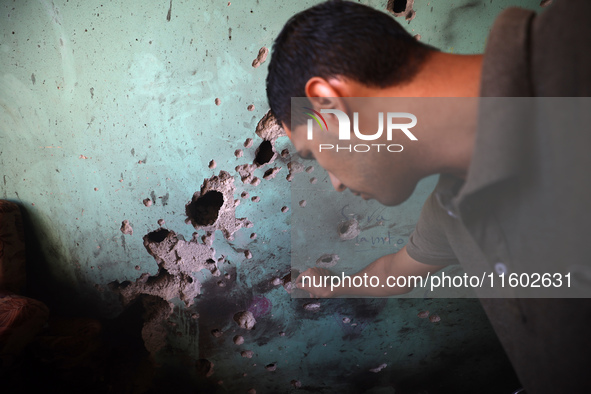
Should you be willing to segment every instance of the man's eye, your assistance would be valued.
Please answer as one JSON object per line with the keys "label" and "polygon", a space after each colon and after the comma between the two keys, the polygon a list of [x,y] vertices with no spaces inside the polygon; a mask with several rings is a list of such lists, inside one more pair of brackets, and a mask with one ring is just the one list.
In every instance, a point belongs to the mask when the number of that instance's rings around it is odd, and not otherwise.
{"label": "man's eye", "polygon": [[305,160],[314,160],[314,157],[310,151],[305,151],[301,152],[297,152],[297,155],[300,159]]}

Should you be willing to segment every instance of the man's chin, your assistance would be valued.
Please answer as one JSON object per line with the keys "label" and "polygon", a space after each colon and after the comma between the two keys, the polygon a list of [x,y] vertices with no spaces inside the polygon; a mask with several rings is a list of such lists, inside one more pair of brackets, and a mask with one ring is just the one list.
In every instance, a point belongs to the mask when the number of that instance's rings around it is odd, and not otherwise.
{"label": "man's chin", "polygon": [[407,198],[402,199],[397,196],[388,196],[384,197],[382,196],[378,196],[374,198],[371,198],[378,202],[382,205],[387,206],[397,206],[401,204],[406,201]]}

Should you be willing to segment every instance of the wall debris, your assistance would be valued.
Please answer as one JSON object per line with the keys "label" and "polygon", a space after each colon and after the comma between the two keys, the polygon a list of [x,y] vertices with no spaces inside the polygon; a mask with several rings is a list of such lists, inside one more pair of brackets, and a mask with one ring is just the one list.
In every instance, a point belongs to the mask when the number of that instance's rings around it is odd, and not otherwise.
{"label": "wall debris", "polygon": [[264,47],[262,47],[259,51],[257,57],[253,60],[252,65],[253,68],[257,68],[263,63],[264,63],[267,57],[269,52],[268,48]]}
{"label": "wall debris", "polygon": [[249,330],[250,330],[255,326],[256,322],[255,318],[252,312],[248,311],[243,311],[236,313],[233,318],[236,323],[242,328]]}
{"label": "wall debris", "polygon": [[130,224],[128,220],[123,220],[122,223],[120,230],[123,234],[132,235],[133,235],[133,229]]}

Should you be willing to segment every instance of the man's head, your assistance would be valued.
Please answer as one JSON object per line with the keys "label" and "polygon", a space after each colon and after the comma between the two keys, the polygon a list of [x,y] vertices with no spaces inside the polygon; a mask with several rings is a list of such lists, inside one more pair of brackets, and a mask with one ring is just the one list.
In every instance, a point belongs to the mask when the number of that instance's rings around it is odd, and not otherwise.
{"label": "man's head", "polygon": [[[386,132],[375,143],[404,144],[404,152],[398,153],[379,152],[375,153],[348,152],[344,150],[321,151],[320,144],[335,145],[339,143],[339,123],[335,115],[324,114],[325,132],[313,132],[313,138],[306,137],[307,123],[313,113],[329,109],[342,111],[353,121],[355,113],[360,114],[359,130],[374,133],[378,124],[371,113],[393,111],[385,97],[478,97],[482,55],[445,54],[418,42],[387,14],[353,2],[332,0],[315,6],[292,17],[281,31],[274,44],[267,77],[267,94],[271,109],[286,131],[299,154],[315,159],[329,174],[335,190],[342,191],[347,188],[364,198],[374,199],[386,205],[398,205],[409,197],[419,180],[431,174],[448,173],[461,177],[465,175],[471,154],[472,129],[468,126],[456,127],[442,127],[458,118],[457,111],[447,111],[444,119],[431,116],[427,118],[437,119],[439,127],[431,127],[423,116],[417,127],[420,141],[406,141],[401,133],[396,133],[401,140],[386,138]],[[291,97],[304,97],[306,111],[291,108]],[[367,107],[360,101],[347,100],[354,97],[370,97],[379,98]],[[473,112],[464,111],[463,119],[472,118]],[[350,140],[351,144],[368,142]],[[435,112],[441,113],[441,108],[434,108]]]}
{"label": "man's head", "polygon": [[291,97],[306,97],[306,83],[315,76],[325,79],[333,77],[344,77],[370,87],[381,88],[408,83],[416,73],[432,48],[417,41],[390,16],[370,7],[347,1],[333,1],[322,3],[293,16],[286,24],[275,41],[268,69],[267,83],[267,95],[271,109],[279,121],[287,125],[291,123],[290,105]]}

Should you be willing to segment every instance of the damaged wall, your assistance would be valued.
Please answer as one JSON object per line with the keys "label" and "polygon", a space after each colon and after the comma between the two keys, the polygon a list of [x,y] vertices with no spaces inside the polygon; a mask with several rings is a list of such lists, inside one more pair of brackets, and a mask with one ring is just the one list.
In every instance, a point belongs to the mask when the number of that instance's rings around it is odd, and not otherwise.
{"label": "damaged wall", "polygon": [[[0,1],[0,197],[21,204],[33,236],[29,236],[29,293],[47,302],[55,313],[70,313],[113,318],[142,293],[173,303],[143,302],[156,307],[144,326],[145,345],[153,354],[168,345],[168,362],[174,363],[176,348],[197,363],[204,378],[224,381],[226,389],[260,387],[261,392],[291,388],[361,384],[371,379],[384,386],[392,377],[387,373],[400,364],[397,379],[412,378],[413,367],[438,365],[432,349],[452,354],[458,343],[468,348],[493,335],[477,303],[471,301],[377,300],[308,304],[310,300],[291,300],[286,290],[290,269],[291,180],[300,175],[327,192],[331,187],[325,172],[318,165],[291,160],[292,146],[268,116],[265,86],[267,50],[288,17],[320,1],[277,2],[270,0],[212,1],[151,1],[79,2],[57,1],[18,2]],[[417,39],[451,53],[482,53],[488,30],[498,12],[512,4],[540,10],[540,0],[431,0],[413,1],[363,0],[364,4],[392,13]],[[401,239],[405,240],[433,180],[427,180],[407,204],[390,210],[400,217]],[[418,315],[430,308],[441,317],[437,327]],[[319,367],[329,360],[343,367],[334,377]],[[236,312],[257,322],[253,331],[235,320]],[[474,322],[461,336],[453,326],[463,320]],[[300,207],[313,206],[315,197],[297,200]]]}

